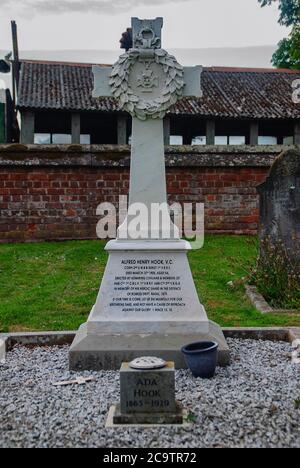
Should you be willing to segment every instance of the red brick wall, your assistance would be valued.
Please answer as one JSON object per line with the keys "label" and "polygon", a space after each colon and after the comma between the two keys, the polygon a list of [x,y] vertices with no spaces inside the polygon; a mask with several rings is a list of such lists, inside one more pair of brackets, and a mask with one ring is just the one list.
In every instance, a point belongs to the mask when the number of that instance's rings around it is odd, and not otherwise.
{"label": "red brick wall", "polygon": [[206,231],[210,232],[242,234],[256,234],[259,219],[258,206],[258,200],[256,186],[264,181],[268,173],[268,168],[219,168],[181,168],[176,170],[170,169],[167,175],[169,200],[180,202],[203,202],[205,205],[205,221]]}
{"label": "red brick wall", "polygon": [[119,193],[126,194],[128,190],[128,182],[129,178],[127,169],[107,169],[103,170],[77,167],[63,170],[50,168],[16,168],[0,172],[0,208],[1,212],[0,227],[0,240],[16,240],[67,239],[96,238],[96,224],[99,219],[96,215],[96,208],[102,201],[117,202]]}
{"label": "red brick wall", "polygon": [[[74,153],[74,149],[60,147],[59,154],[50,154],[50,150],[43,148],[27,151],[5,147],[0,148],[0,242],[96,238],[97,221],[96,210],[98,204],[104,201],[117,203],[119,194],[128,194],[129,180],[128,149],[113,152],[103,148],[91,151],[84,150],[82,154]],[[206,232],[231,233],[256,233],[258,220],[258,199],[255,187],[264,181],[272,161],[279,152],[266,155],[258,152],[250,156],[257,159],[251,163],[244,153],[234,153],[234,159],[227,154],[214,151],[196,154],[194,150],[185,148],[185,152],[173,149],[167,154],[167,185],[170,202],[204,202],[206,211]]]}

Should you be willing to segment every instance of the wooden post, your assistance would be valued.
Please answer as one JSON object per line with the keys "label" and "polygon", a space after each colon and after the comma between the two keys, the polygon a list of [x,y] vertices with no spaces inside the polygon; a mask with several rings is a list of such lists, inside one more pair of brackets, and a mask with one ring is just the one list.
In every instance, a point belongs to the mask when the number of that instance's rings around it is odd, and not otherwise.
{"label": "wooden post", "polygon": [[6,143],[7,141],[7,107],[8,102],[7,101],[6,92],[4,89],[0,89],[0,144]]}
{"label": "wooden post", "polygon": [[188,131],[186,131],[183,136],[183,145],[191,145],[192,143],[192,136],[190,132]]}
{"label": "wooden post", "polygon": [[73,113],[71,117],[71,126],[72,140],[72,144],[80,144],[81,126],[81,117],[79,113]]}
{"label": "wooden post", "polygon": [[170,117],[165,117],[164,122],[164,145],[166,146],[170,145],[170,127],[171,123],[170,121]]}
{"label": "wooden post", "polygon": [[5,91],[6,97],[6,115],[5,119],[6,125],[6,132],[5,130],[6,138],[6,143],[10,143],[14,141],[13,139],[15,131],[14,130],[15,109],[13,103],[10,92],[8,89]]}
{"label": "wooden post", "polygon": [[300,121],[298,121],[295,123],[294,130],[294,144],[296,145],[300,145]]}
{"label": "wooden post", "polygon": [[127,117],[124,115],[120,115],[119,117],[118,115],[117,128],[117,133],[118,145],[126,145],[127,143]]}
{"label": "wooden post", "polygon": [[15,92],[18,91],[19,81],[20,72],[19,51],[18,43],[17,26],[15,21],[11,21],[12,40],[13,50],[13,62],[12,66],[13,70],[13,75],[15,82],[13,85],[14,103],[16,102],[15,97]]}
{"label": "wooden post", "polygon": [[215,121],[213,120],[208,120],[206,123],[206,144],[209,145],[214,145],[215,143]]}
{"label": "wooden post", "polygon": [[258,145],[259,129],[259,125],[257,121],[255,122],[251,122],[250,127],[250,145]]}
{"label": "wooden post", "polygon": [[22,111],[21,116],[21,135],[20,140],[22,144],[34,144],[35,122],[35,117],[34,112],[30,111]]}

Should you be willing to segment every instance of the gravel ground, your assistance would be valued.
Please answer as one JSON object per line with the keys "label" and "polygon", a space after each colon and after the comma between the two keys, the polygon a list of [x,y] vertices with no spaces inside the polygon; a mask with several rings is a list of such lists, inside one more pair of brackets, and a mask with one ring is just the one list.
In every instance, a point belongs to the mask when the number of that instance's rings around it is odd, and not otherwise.
{"label": "gravel ground", "polygon": [[[182,401],[183,405],[196,415],[197,421],[189,427],[184,428],[108,429],[104,427],[109,407],[119,399],[119,378],[117,372],[98,372],[68,373],[68,347],[32,348],[17,347],[7,355],[7,363],[0,365],[0,447],[145,447],[149,448],[238,447],[300,447],[300,409],[296,409],[295,400],[300,399],[300,365],[291,365],[291,349],[288,343],[230,339],[229,343],[232,353],[232,365],[225,369],[218,369],[216,377],[207,381],[192,378],[188,371],[178,371],[176,377],[177,399]],[[54,387],[53,382],[69,379],[79,375],[96,377],[95,381],[82,386]]]}

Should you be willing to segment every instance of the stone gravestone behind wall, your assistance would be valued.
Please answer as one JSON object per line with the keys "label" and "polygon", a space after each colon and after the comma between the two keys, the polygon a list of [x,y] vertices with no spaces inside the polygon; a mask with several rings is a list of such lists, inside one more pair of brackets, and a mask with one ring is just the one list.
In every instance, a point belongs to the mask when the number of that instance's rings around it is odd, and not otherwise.
{"label": "stone gravestone behind wall", "polygon": [[[287,255],[294,261],[300,260],[300,159],[300,151],[291,149],[282,153],[273,164],[269,175],[265,183],[261,184],[258,188],[260,199],[260,240],[265,241],[273,245],[277,245],[282,242]],[[264,255],[262,242],[261,254]]]}

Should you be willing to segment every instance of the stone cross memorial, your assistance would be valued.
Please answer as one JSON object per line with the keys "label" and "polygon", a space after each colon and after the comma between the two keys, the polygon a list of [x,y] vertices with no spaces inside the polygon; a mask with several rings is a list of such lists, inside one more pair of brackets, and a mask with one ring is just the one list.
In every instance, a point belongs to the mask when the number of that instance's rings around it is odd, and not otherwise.
{"label": "stone cross memorial", "polygon": [[223,334],[219,326],[209,321],[205,310],[198,297],[187,258],[187,254],[191,247],[189,243],[181,239],[168,214],[154,224],[150,217],[142,217],[139,238],[135,238],[131,224],[134,208],[142,205],[149,214],[155,205],[167,206],[166,178],[165,171],[163,120],[168,110],[184,96],[201,97],[201,66],[183,68],[161,45],[162,17],[151,21],[132,18],[133,48],[121,56],[113,67],[94,66],[94,97],[113,97],[118,101],[120,109],[132,115],[132,140],[128,217],[119,228],[117,239],[108,242],[106,249],[110,255],[98,296],[87,322],[79,330],[70,350],[70,368],[75,370],[86,369],[119,369],[122,362],[130,362],[134,357],[154,355],[175,363],[176,368],[186,368],[180,349],[183,345],[200,340],[213,340],[219,342],[219,363],[225,365],[229,363],[229,351]]}

